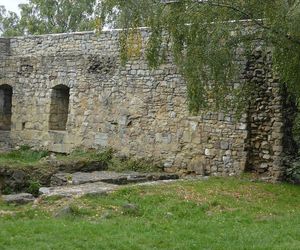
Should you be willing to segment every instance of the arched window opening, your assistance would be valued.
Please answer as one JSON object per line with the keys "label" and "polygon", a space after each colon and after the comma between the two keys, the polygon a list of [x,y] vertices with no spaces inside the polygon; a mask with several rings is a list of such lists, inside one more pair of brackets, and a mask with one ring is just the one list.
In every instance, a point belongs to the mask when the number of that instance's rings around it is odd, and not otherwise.
{"label": "arched window opening", "polygon": [[49,127],[50,130],[66,130],[66,126],[68,117],[69,105],[69,94],[70,90],[68,86],[62,85],[57,85],[52,89],[51,98],[50,112]]}
{"label": "arched window opening", "polygon": [[12,98],[13,90],[11,86],[5,84],[0,86],[0,130],[10,130],[11,128],[11,124],[12,106]]}

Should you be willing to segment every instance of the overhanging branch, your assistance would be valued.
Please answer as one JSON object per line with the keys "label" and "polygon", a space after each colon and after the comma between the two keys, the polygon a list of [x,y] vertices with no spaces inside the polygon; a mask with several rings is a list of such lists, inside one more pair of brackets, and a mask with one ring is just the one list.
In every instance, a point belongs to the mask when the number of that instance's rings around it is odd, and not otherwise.
{"label": "overhanging branch", "polygon": [[[255,22],[255,24],[263,29],[268,30],[276,35],[278,35],[298,45],[300,45],[300,40],[296,38],[291,36],[290,34],[286,34],[274,29],[274,28],[264,25],[262,19],[258,20],[255,18],[249,13],[233,5],[224,3],[207,0],[194,0],[194,2],[201,4],[207,4],[213,7],[217,7],[230,9],[236,12],[241,14],[248,19],[251,19],[254,24]],[[182,0],[161,0],[162,5],[163,4],[171,4],[178,3]]]}

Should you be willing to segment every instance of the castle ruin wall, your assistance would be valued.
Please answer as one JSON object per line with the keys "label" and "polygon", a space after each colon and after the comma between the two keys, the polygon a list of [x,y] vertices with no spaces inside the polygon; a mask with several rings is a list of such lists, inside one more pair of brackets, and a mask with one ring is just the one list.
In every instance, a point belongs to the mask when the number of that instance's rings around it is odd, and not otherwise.
{"label": "castle ruin wall", "polygon": [[[119,31],[115,30],[97,34],[90,32],[23,37],[0,40],[0,86],[7,85],[12,87],[11,127],[9,132],[0,130],[1,138],[14,145],[26,144],[38,147],[44,147],[55,152],[69,152],[78,147],[93,148],[112,147],[123,155],[154,160],[170,171],[181,169],[183,171],[209,175],[240,175],[249,163],[249,154],[254,158],[250,163],[269,176],[277,177],[281,175],[280,163],[283,152],[282,143],[283,130],[282,111],[280,106],[279,87],[273,87],[271,80],[267,82],[262,80],[269,87],[269,103],[263,103],[268,110],[265,125],[257,116],[266,114],[259,109],[262,100],[259,95],[250,107],[251,112],[243,116],[241,120],[235,121],[234,116],[223,113],[206,112],[198,116],[193,116],[188,112],[186,84],[170,57],[158,69],[150,69],[144,55],[139,58],[131,59],[123,66],[120,61]],[[141,30],[143,40],[147,40],[148,31]],[[252,76],[260,73],[251,67]],[[263,147],[265,153],[259,150]]]}

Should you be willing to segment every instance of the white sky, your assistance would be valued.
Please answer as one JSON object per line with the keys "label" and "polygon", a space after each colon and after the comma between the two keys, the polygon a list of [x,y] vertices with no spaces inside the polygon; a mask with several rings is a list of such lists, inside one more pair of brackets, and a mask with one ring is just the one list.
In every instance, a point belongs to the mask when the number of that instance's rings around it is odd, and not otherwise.
{"label": "white sky", "polygon": [[8,10],[18,13],[16,14],[20,14],[20,10],[18,9],[18,5],[22,3],[26,3],[29,1],[27,0],[0,0],[0,5],[4,5],[7,11]]}

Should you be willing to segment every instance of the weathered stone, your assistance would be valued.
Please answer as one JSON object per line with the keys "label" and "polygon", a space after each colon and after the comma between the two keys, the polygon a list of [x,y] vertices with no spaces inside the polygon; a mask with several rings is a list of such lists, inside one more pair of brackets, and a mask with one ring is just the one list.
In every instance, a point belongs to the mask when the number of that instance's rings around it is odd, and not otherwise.
{"label": "weathered stone", "polygon": [[225,141],[221,141],[220,144],[220,148],[224,150],[230,149],[229,148],[229,143]]}
{"label": "weathered stone", "polygon": [[223,158],[222,158],[225,165],[230,163],[231,161],[231,157],[229,156],[223,156]]}
{"label": "weathered stone", "polygon": [[208,156],[212,156],[216,155],[216,150],[214,149],[205,149],[205,155]]}
{"label": "weathered stone", "polygon": [[123,205],[122,206],[122,207],[124,211],[125,214],[137,214],[139,212],[139,208],[138,205],[131,203],[127,203]]}
{"label": "weathered stone", "polygon": [[268,164],[264,163],[260,164],[259,168],[262,169],[267,169],[268,168]]}
{"label": "weathered stone", "polygon": [[72,215],[72,210],[70,206],[65,206],[67,207],[64,207],[55,213],[54,216],[56,218],[60,218],[65,217],[71,215]]}
{"label": "weathered stone", "polygon": [[271,159],[271,155],[267,154],[264,154],[263,156],[263,160],[264,159],[268,160]]}
{"label": "weathered stone", "polygon": [[237,125],[237,129],[242,130],[246,130],[247,128],[247,124],[245,123],[241,123]]}
{"label": "weathered stone", "polygon": [[108,134],[104,133],[98,133],[100,134],[96,134],[95,137],[95,144],[98,145],[103,146],[103,147],[107,146],[108,136]]}
{"label": "weathered stone", "polygon": [[21,194],[4,195],[2,197],[3,201],[7,203],[13,203],[21,205],[22,204],[26,204],[34,201],[35,199],[32,194],[26,193],[19,193]]}
{"label": "weathered stone", "polygon": [[199,175],[203,175],[205,174],[204,163],[205,162],[203,158],[203,157],[198,156],[194,158],[193,158],[188,167],[188,171],[194,172],[195,173]]}
{"label": "weathered stone", "polygon": [[[69,197],[76,196],[82,196],[88,194],[95,194],[104,195],[119,188],[121,186],[101,182],[98,182],[94,183],[89,183],[78,185],[63,186],[55,187],[51,187],[46,189],[41,187],[40,191],[41,195],[48,197],[53,196]],[[46,190],[46,193],[41,192]]]}
{"label": "weathered stone", "polygon": [[[68,173],[60,173],[54,174],[51,178],[51,186],[62,186],[70,184],[75,185],[79,185],[87,183],[102,182],[117,184],[123,184],[141,182],[160,180],[173,179],[177,179],[180,177],[176,174],[160,173],[147,173],[129,172],[121,173],[110,171],[96,171],[91,173],[81,172],[77,172],[72,174]],[[49,192],[49,189],[42,189],[40,190],[43,194]]]}

